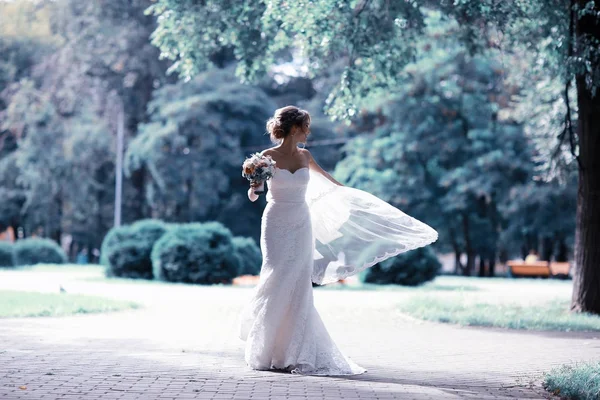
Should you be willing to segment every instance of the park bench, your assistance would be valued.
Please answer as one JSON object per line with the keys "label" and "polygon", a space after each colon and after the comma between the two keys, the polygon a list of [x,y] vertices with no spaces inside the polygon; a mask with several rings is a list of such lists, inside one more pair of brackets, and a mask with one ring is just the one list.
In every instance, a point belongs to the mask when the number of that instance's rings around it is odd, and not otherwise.
{"label": "park bench", "polygon": [[521,276],[524,277],[558,277],[565,278],[569,276],[570,266],[569,262],[553,262],[543,261],[527,262],[520,260],[512,260],[507,262],[508,270],[510,276],[517,277]]}

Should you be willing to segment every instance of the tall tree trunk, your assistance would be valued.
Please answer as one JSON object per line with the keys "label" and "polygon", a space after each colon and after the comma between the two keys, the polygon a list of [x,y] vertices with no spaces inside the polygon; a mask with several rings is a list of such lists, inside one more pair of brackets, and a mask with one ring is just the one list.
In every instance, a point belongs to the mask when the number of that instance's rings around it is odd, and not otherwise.
{"label": "tall tree trunk", "polygon": [[187,178],[185,182],[186,193],[185,196],[185,218],[186,218],[185,222],[192,222],[192,212],[193,190],[193,182],[191,178]]}
{"label": "tall tree trunk", "polygon": [[485,277],[486,275],[485,261],[485,257],[484,256],[480,254],[479,257],[479,267],[478,276],[481,277]]}
{"label": "tall tree trunk", "polygon": [[471,276],[475,268],[475,264],[476,254],[472,251],[468,252],[467,253],[467,262],[466,267],[464,271],[464,276]]}
{"label": "tall tree trunk", "polygon": [[460,260],[462,253],[462,252],[457,249],[456,248],[454,252],[455,258],[455,275],[457,275],[461,274],[464,268]]}
{"label": "tall tree trunk", "polygon": [[462,215],[463,221],[463,232],[464,238],[467,257],[467,263],[466,267],[463,272],[466,277],[471,275],[475,265],[475,253],[472,247],[472,244],[470,238],[470,229],[468,216],[465,214]]}
{"label": "tall tree trunk", "polygon": [[62,191],[56,195],[55,203],[57,211],[57,220],[56,224],[50,224],[51,228],[49,234],[47,233],[48,236],[58,244],[61,245],[62,230],[63,210],[63,206]]}
{"label": "tall tree trunk", "polygon": [[[579,157],[580,165],[579,172],[575,250],[575,260],[576,264],[571,309],[580,312],[588,312],[600,314],[600,117],[600,89],[593,95],[584,75],[577,75],[576,80],[578,107],[578,120],[577,129],[580,153]],[[600,24],[594,15],[588,14],[580,18],[575,15],[576,37],[580,40],[584,36],[600,42]],[[579,7],[584,8],[588,0],[577,0]],[[587,44],[596,48],[587,50],[600,52],[600,45]],[[592,71],[597,71],[600,65],[596,58],[596,64],[591,66]],[[594,11],[599,11],[600,6],[596,5]],[[592,84],[598,85],[598,81]]]}
{"label": "tall tree trunk", "polygon": [[542,253],[540,259],[546,261],[551,261],[554,253],[554,243],[551,237],[547,236],[544,236],[542,240]]}
{"label": "tall tree trunk", "polygon": [[557,254],[555,258],[556,262],[566,262],[568,261],[569,251],[565,241],[565,238],[561,236],[561,237],[558,238],[558,247]]}
{"label": "tall tree trunk", "polygon": [[15,218],[15,219],[12,220],[9,226],[12,228],[14,237],[14,241],[17,241],[19,238],[19,228],[21,224],[21,221]]}
{"label": "tall tree trunk", "polygon": [[495,270],[496,260],[496,256],[494,253],[493,255],[489,260],[489,276],[491,277],[495,277]]}
{"label": "tall tree trunk", "polygon": [[[130,223],[151,215],[151,211],[145,197],[145,186],[146,172],[144,168],[139,171],[132,173],[129,179],[131,186],[125,185],[125,181],[124,179],[123,192],[123,223]],[[134,192],[130,195],[126,196],[126,192],[128,189]],[[126,199],[130,201],[125,204]]]}
{"label": "tall tree trunk", "polygon": [[456,234],[453,228],[451,226],[449,229],[449,235],[454,253],[455,257],[454,274],[457,275],[462,274],[464,267],[461,262],[462,249],[456,239]]}

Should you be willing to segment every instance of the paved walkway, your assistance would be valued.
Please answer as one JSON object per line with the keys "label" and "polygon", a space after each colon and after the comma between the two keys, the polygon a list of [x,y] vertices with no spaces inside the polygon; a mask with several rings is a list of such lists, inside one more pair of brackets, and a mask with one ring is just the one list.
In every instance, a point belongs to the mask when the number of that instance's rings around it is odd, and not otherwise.
{"label": "paved walkway", "polygon": [[243,344],[236,336],[237,314],[251,294],[251,289],[228,287],[199,287],[178,285],[105,283],[90,281],[69,281],[67,277],[56,278],[55,274],[28,276],[19,273],[0,271],[0,288],[48,290],[55,291],[59,282],[70,292],[101,294],[140,301],[146,305],[145,309],[100,315],[87,315],[57,318],[0,319],[0,399],[21,399],[504,399],[508,398],[529,399],[552,398],[541,387],[541,374],[556,365],[600,358],[600,341],[595,333],[529,333],[490,329],[465,328],[415,321],[397,312],[398,297],[404,293],[391,291],[315,291],[316,304],[330,332],[342,350],[358,363],[368,369],[367,374],[348,378],[312,377],[249,370],[243,362]]}

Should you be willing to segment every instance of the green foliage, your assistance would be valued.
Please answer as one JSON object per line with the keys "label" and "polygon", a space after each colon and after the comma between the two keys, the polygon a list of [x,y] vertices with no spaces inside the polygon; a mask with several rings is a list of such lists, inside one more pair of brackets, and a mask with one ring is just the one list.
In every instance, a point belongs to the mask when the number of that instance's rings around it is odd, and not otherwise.
{"label": "green foliage", "polygon": [[254,239],[245,237],[234,237],[232,241],[235,253],[239,260],[240,267],[238,272],[238,276],[247,275],[258,275],[260,272],[262,261],[262,254]]}
{"label": "green foliage", "polygon": [[152,35],[152,43],[161,49],[161,57],[173,60],[170,71],[177,71],[183,77],[188,78],[206,70],[213,61],[218,65],[223,61],[219,56],[223,49],[231,48],[237,60],[245,60],[237,66],[241,74],[251,74],[257,67],[253,60],[263,56],[268,47],[272,44],[272,38],[265,37],[264,32],[265,27],[261,25],[261,17],[267,8],[264,3],[250,0],[210,0],[199,4],[167,0],[155,2],[146,12],[158,17],[159,25]]}
{"label": "green foliage", "polygon": [[[0,34],[0,53],[2,57],[0,61],[0,94],[11,85],[29,76],[34,65],[38,64],[42,59],[57,48],[57,38],[53,34],[50,26],[49,7],[41,7],[29,2],[1,2],[0,10],[2,30]],[[0,111],[4,108],[3,99],[0,98]]]}
{"label": "green foliage", "polygon": [[553,369],[545,375],[544,382],[544,386],[547,390],[560,397],[572,400],[594,400],[600,398],[600,362],[590,362],[571,365],[564,365]]}
{"label": "green foliage", "polygon": [[[165,72],[167,65],[159,60],[159,50],[150,44],[149,37],[155,25],[155,20],[144,15],[143,10],[151,4],[151,0],[137,0],[125,3],[118,0],[108,0],[101,3],[72,0],[60,0],[52,7],[51,20],[56,31],[64,41],[54,57],[48,59],[44,65],[47,74],[46,81],[55,84],[55,97],[62,114],[77,114],[82,98],[88,99],[101,109],[106,107],[107,117],[116,121],[116,106],[122,101],[125,111],[126,125],[134,130],[137,124],[146,120],[146,106],[151,97],[153,89],[168,81]],[[112,104],[103,104],[107,96]]]}
{"label": "green foliage", "polygon": [[395,256],[380,263],[368,269],[364,278],[365,283],[388,284],[394,284],[412,286],[417,286],[434,279],[441,268],[441,263],[439,262],[435,253],[430,247],[424,247]]}
{"label": "green foliage", "polygon": [[131,225],[132,234],[137,238],[135,239],[145,240],[154,242],[158,240],[169,228],[170,226],[159,220],[153,219],[146,219],[144,220],[140,220]]}
{"label": "green foliage", "polygon": [[[62,183],[68,172],[67,163],[65,159],[63,146],[64,133],[53,104],[49,95],[36,89],[33,81],[21,81],[18,90],[12,97],[3,122],[2,128],[9,130],[19,139],[19,149],[14,152],[15,161],[14,165],[18,168],[18,181],[26,190],[26,201],[19,213],[26,215],[26,231],[32,231],[45,236],[52,236],[60,230],[62,207]],[[37,227],[45,227],[44,231],[38,232]]]}
{"label": "green foliage", "polygon": [[[401,83],[401,72],[418,50],[418,38],[423,29],[429,10],[435,9],[458,22],[455,36],[464,44],[470,54],[487,49],[491,42],[499,42],[499,31],[509,35],[508,45],[514,42],[526,43],[529,49],[545,54],[543,61],[565,74],[582,73],[591,85],[597,81],[599,48],[592,38],[579,37],[579,46],[587,49],[576,56],[569,54],[569,9],[564,2],[553,0],[534,2],[507,2],[471,0],[456,2],[427,2],[428,10],[416,1],[391,2],[382,0],[347,2],[325,0],[292,2],[281,0],[269,2],[268,6],[248,0],[232,2],[207,1],[200,4],[179,0],[159,0],[147,11],[159,17],[158,25],[153,35],[153,43],[161,49],[163,56],[175,61],[171,68],[187,78],[209,68],[211,57],[223,47],[233,48],[238,64],[238,76],[245,78],[251,78],[267,70],[281,50],[298,47],[312,73],[343,57],[346,65],[328,102],[329,112],[338,117],[351,118],[357,114],[358,106],[369,102],[371,96],[396,87]],[[594,14],[595,7],[592,2],[591,10],[585,12],[576,6],[577,18]]]}
{"label": "green foliage", "polygon": [[[118,1],[108,1],[101,4],[62,0],[32,5],[24,2],[0,4],[3,17],[0,51],[4,55],[0,68],[0,165],[6,153],[14,153],[14,162],[0,166],[0,195],[5,199],[0,210],[0,225],[22,226],[25,232],[56,238],[62,233],[72,234],[76,246],[98,247],[112,223],[114,196],[114,133],[116,129],[116,115],[122,103],[125,113],[125,128],[126,142],[134,135],[140,121],[146,120],[146,106],[153,90],[169,80],[164,73],[167,66],[158,59],[159,51],[148,41],[155,22],[142,13],[151,1],[140,0],[126,4]],[[126,219],[138,220],[144,212],[142,186],[144,170],[124,182],[123,213]]]}
{"label": "green foliage", "polygon": [[101,263],[107,266],[107,276],[147,279],[153,279],[153,273],[151,255],[154,244],[163,236],[168,229],[167,225],[160,221],[154,220],[141,220],[129,226],[122,226],[111,229],[106,236],[102,244],[101,255]]}
{"label": "green foliage", "polygon": [[0,241],[0,267],[14,267],[14,245],[9,242]]}
{"label": "green foliage", "polygon": [[112,140],[103,121],[89,108],[85,108],[86,100],[80,101],[81,110],[77,118],[63,118],[55,104],[50,93],[37,89],[34,81],[22,80],[15,88],[2,127],[18,138],[18,148],[0,160],[0,191],[6,195],[7,202],[2,204],[1,225],[24,226],[25,231],[56,238],[59,232],[64,231],[71,233],[76,241],[99,245],[103,233],[112,222],[112,210],[114,182]]}
{"label": "green foliage", "polygon": [[156,91],[149,107],[150,123],[140,125],[140,133],[130,144],[126,155],[125,170],[131,176],[142,171],[148,171],[145,187],[146,200],[152,209],[152,214],[169,221],[184,222],[213,219],[226,223],[238,234],[248,235],[259,224],[260,212],[256,207],[245,207],[248,202],[246,197],[247,183],[240,175],[241,161],[245,157],[240,147],[268,143],[268,138],[260,135],[265,131],[264,123],[275,107],[263,91],[255,87],[242,85],[234,81],[232,71],[220,70],[201,75],[189,82],[166,86]]}
{"label": "green foliage", "polygon": [[[0,60],[0,92],[6,88],[11,84],[27,77],[31,71],[31,69],[48,49],[47,47],[35,40],[28,38],[9,38],[0,36],[0,54],[3,54],[2,60]],[[0,109],[5,108],[0,106]]]}
{"label": "green foliage", "polygon": [[14,243],[14,255],[15,265],[19,266],[34,265],[39,263],[52,264],[62,264],[67,262],[67,258],[63,249],[55,242],[53,240],[41,238],[25,238]]}
{"label": "green foliage", "polygon": [[346,157],[336,166],[335,177],[350,185],[366,190],[434,226],[440,233],[440,245],[457,253],[468,253],[470,262],[465,272],[471,274],[474,253],[493,261],[498,253],[499,235],[503,221],[500,208],[512,187],[527,182],[533,174],[532,147],[521,126],[508,118],[500,119],[507,107],[508,89],[503,84],[502,69],[493,51],[486,55],[470,56],[466,47],[457,40],[458,23],[433,12],[428,14],[424,34],[416,44],[419,50],[416,59],[402,70],[406,79],[398,89],[381,97],[356,123],[360,130],[364,124],[370,134],[357,137],[346,145]]}
{"label": "green foliage", "polygon": [[152,260],[155,278],[165,281],[204,284],[230,283],[238,273],[241,264],[235,253],[231,232],[224,226],[217,222],[208,222],[177,225],[171,229],[156,243],[152,252]]}
{"label": "green foliage", "polygon": [[564,182],[556,178],[549,181],[533,181],[523,185],[517,185],[510,190],[507,198],[501,208],[506,222],[500,239],[511,251],[512,255],[518,254],[523,256],[533,249],[541,249],[540,255],[545,259],[557,259],[561,261],[567,261],[574,242],[576,204],[577,196],[577,180],[574,173]]}
{"label": "green foliage", "polygon": [[16,154],[13,152],[0,159],[0,196],[3,200],[0,203],[0,230],[3,231],[9,226],[18,227],[21,220],[21,210],[27,198],[27,194],[22,184],[18,182],[20,171],[16,161]]}

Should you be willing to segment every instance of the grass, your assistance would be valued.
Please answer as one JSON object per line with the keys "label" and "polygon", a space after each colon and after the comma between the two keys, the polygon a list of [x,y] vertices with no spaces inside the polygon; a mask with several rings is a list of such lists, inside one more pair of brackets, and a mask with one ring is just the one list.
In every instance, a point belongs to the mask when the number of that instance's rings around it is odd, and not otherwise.
{"label": "grass", "polygon": [[571,366],[567,365],[556,368],[546,374],[544,381],[544,385],[547,390],[563,398],[574,400],[595,400],[600,398],[600,362],[590,362]]}
{"label": "grass", "polygon": [[405,286],[389,284],[383,285],[368,283],[352,284],[354,283],[344,284],[331,284],[318,287],[318,290],[332,290],[380,291],[392,291],[415,292],[439,292],[443,291],[454,292],[479,291],[481,289],[471,284],[475,281],[457,277],[443,277],[419,286]]}
{"label": "grass", "polygon": [[569,313],[569,300],[554,300],[540,304],[496,303],[490,303],[471,299],[467,296],[442,298],[424,295],[415,295],[400,304],[401,311],[413,317],[425,320],[444,323],[450,323],[469,326],[499,327],[504,328],[525,330],[562,331],[600,331],[600,317],[592,314],[581,314]]}
{"label": "grass", "polygon": [[136,303],[128,301],[123,301],[100,297],[65,293],[46,293],[30,292],[8,291],[0,290],[0,318],[19,317],[28,317],[59,316],[78,314],[109,312],[127,309],[134,309],[140,306]]}
{"label": "grass", "polygon": [[6,270],[9,271],[27,271],[42,272],[46,273],[49,272],[53,273],[57,272],[64,273],[77,273],[95,271],[103,271],[104,267],[100,265],[94,264],[84,264],[86,265],[78,264],[35,264],[37,265],[19,266],[12,268]]}
{"label": "grass", "polygon": [[[399,307],[403,312],[416,318],[443,323],[450,323],[470,326],[499,327],[511,329],[573,331],[600,331],[600,317],[586,314],[572,314],[568,313],[572,281],[537,279],[513,279],[441,276],[432,281],[417,287],[409,287],[394,285],[361,284],[353,282],[343,285],[331,285],[315,288],[316,291],[380,291],[389,293],[390,307]],[[107,278],[104,274],[104,267],[97,265],[39,265],[22,269],[23,274],[44,273],[54,276],[63,276],[67,279],[103,285],[107,291],[111,285],[162,285],[186,285],[188,284],[120,278]],[[63,315],[78,312],[96,312],[83,307],[78,311],[68,311],[58,314],[53,310],[38,311],[36,315]],[[0,304],[0,317],[5,315],[12,306],[7,306],[3,300]],[[236,290],[240,287],[222,285],[223,290]],[[111,309],[100,307],[100,311]],[[7,289],[14,289],[5,285]]]}

